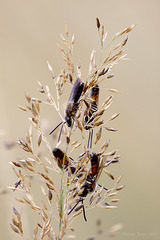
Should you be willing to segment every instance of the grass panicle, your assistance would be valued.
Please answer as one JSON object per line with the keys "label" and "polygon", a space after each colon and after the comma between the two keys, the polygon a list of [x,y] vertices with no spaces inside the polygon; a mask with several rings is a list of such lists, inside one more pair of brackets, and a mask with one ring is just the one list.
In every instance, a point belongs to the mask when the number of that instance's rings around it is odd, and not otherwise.
{"label": "grass panicle", "polygon": [[[93,88],[101,88],[101,82],[111,80],[114,76],[113,69],[118,63],[126,59],[126,55],[124,51],[126,45],[128,41],[128,35],[135,25],[126,28],[118,33],[109,41],[104,27],[96,17],[96,22],[101,50],[98,61],[96,51],[92,50],[89,62],[89,67],[88,74],[85,79],[81,80],[76,84],[83,84],[81,95],[76,89],[81,85],[74,86],[76,79],[81,79],[81,63],[75,64],[73,52],[75,45],[76,38],[74,34],[70,34],[67,23],[65,26],[65,36],[61,35],[61,43],[58,47],[62,55],[65,65],[64,69],[57,75],[53,72],[51,64],[47,62],[48,67],[56,89],[56,95],[52,96],[51,89],[48,85],[44,86],[38,81],[38,91],[40,96],[44,95],[44,97],[33,98],[29,94],[25,94],[26,100],[26,106],[17,106],[25,113],[29,113],[29,126],[24,137],[19,139],[17,143],[23,153],[23,157],[10,163],[16,176],[17,180],[9,189],[13,190],[17,201],[18,209],[21,209],[21,205],[25,205],[31,209],[33,215],[37,215],[39,220],[31,227],[33,232],[32,239],[46,239],[61,240],[65,236],[71,239],[77,236],[71,233],[75,230],[72,227],[73,220],[77,222],[80,214],[87,221],[87,210],[97,207],[104,209],[115,209],[120,200],[117,196],[118,192],[126,186],[120,184],[122,177],[116,179],[110,172],[110,165],[119,163],[119,155],[117,155],[117,150],[107,150],[110,144],[110,140],[106,138],[105,142],[101,142],[103,137],[105,139],[106,131],[114,132],[118,131],[111,124],[120,114],[116,113],[106,119],[106,113],[111,106],[113,101],[113,95],[119,93],[117,89],[108,88],[105,101],[101,102],[97,100],[98,91],[94,93]],[[62,121],[59,140],[57,136],[58,128],[53,133],[56,137],[49,136],[49,131],[45,131],[42,126],[41,104],[49,106],[51,111],[54,108]],[[11,227],[13,231],[24,239],[29,239],[23,228],[22,217],[23,211],[19,213],[14,206]],[[66,106],[67,112],[63,113],[61,101],[66,85],[70,85],[70,88],[74,91],[67,98],[68,102]],[[100,184],[100,178],[102,175],[107,178],[107,181],[113,182],[113,187],[109,188]],[[121,228],[120,224],[115,226],[109,231],[109,235],[113,235]],[[97,228],[97,235],[102,233],[99,221]],[[95,236],[91,236],[86,239],[95,239]],[[37,184],[36,190],[33,183]],[[94,148],[98,149],[96,154]],[[72,158],[72,154],[77,157]],[[67,116],[69,119],[67,123]]]}

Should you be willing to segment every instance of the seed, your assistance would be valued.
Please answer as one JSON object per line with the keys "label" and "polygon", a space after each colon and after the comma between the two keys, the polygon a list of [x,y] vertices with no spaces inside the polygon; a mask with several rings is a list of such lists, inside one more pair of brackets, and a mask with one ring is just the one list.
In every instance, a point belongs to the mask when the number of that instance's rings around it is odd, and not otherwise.
{"label": "seed", "polygon": [[116,183],[119,184],[120,180],[121,182],[122,176],[122,174],[118,179]]}
{"label": "seed", "polygon": [[100,22],[98,18],[96,18],[96,22],[98,30],[99,30],[100,26]]}
{"label": "seed", "polygon": [[42,134],[40,134],[38,138],[38,148],[40,146],[42,139]]}
{"label": "seed", "polygon": [[121,186],[116,188],[117,191],[121,190],[127,185],[123,185]]}
{"label": "seed", "polygon": [[10,225],[11,227],[14,232],[19,233],[18,229],[11,224]]}
{"label": "seed", "polygon": [[49,201],[51,201],[53,196],[51,191],[52,190],[48,189],[48,197]]}

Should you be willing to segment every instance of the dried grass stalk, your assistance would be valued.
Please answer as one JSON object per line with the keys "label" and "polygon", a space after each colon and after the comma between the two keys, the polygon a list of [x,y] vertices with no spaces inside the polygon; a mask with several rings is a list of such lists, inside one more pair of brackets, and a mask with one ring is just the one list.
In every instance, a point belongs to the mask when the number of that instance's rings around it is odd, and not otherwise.
{"label": "dried grass stalk", "polygon": [[[61,36],[61,46],[58,46],[66,65],[56,77],[52,67],[48,61],[47,64],[53,81],[55,85],[56,93],[52,96],[52,87],[44,86],[38,81],[39,91],[46,100],[42,100],[36,97],[32,97],[28,94],[24,94],[27,102],[26,107],[18,106],[21,110],[30,114],[29,121],[29,126],[24,138],[20,138],[16,143],[24,153],[24,158],[10,162],[17,179],[13,186],[8,188],[20,195],[16,199],[18,203],[24,204],[32,210],[33,214],[38,215],[39,221],[34,224],[33,239],[51,239],[55,240],[62,239],[72,223],[82,212],[86,221],[86,209],[90,208],[99,207],[103,209],[112,209],[117,207],[111,204],[119,202],[119,198],[114,198],[126,185],[117,186],[121,180],[122,176],[118,178],[113,187],[109,189],[98,182],[103,172],[114,181],[114,176],[105,169],[111,167],[112,163],[119,163],[119,155],[116,155],[118,150],[110,150],[106,152],[109,146],[110,140],[106,140],[101,146],[99,152],[94,153],[86,143],[87,141],[85,131],[89,129],[89,137],[88,142],[93,140],[94,144],[100,142],[102,135],[102,127],[111,132],[116,132],[116,128],[105,126],[107,122],[105,115],[108,110],[111,106],[113,101],[113,96],[110,96],[109,92],[115,94],[120,92],[116,89],[110,88],[107,89],[106,100],[99,106],[98,102],[99,92],[91,93],[93,87],[98,85],[101,92],[101,81],[111,81],[114,76],[112,70],[119,62],[125,59],[124,48],[128,41],[128,34],[136,25],[132,25],[116,34],[106,46],[107,33],[103,24],[96,17],[96,24],[102,50],[101,56],[98,62],[95,49],[90,54],[88,77],[83,78],[83,82],[78,80],[78,84],[74,85],[77,75],[81,80],[81,65],[79,61],[77,65],[74,64],[73,49],[75,45],[75,34],[70,34],[67,23],[65,26],[65,34]],[[61,118],[61,137],[57,143],[56,131],[53,139],[48,135],[49,127],[47,125],[47,130],[42,128],[41,104],[46,104],[51,108],[51,112],[53,107]],[[13,231],[25,239],[22,226],[21,215],[14,207],[13,209],[12,223],[10,225]],[[65,113],[61,103],[61,97],[67,84],[71,85],[71,93],[66,102]],[[37,181],[37,190],[41,190],[42,198],[37,200],[36,193],[33,186]],[[116,113],[107,120],[112,121],[118,117],[120,113]],[[60,228],[56,230],[56,224],[52,219],[57,220]],[[52,149],[60,149],[56,157]],[[114,43],[121,38],[125,38],[119,43]],[[75,238],[75,235],[68,235],[68,238]],[[60,186],[56,183],[55,178],[60,182]],[[107,51],[108,49],[108,55],[103,56]],[[83,86],[81,92],[80,83],[80,82]],[[87,206],[87,197],[89,201]],[[97,127],[96,135],[94,134]],[[96,239],[93,235],[92,239]],[[72,152],[74,157],[72,159]]]}

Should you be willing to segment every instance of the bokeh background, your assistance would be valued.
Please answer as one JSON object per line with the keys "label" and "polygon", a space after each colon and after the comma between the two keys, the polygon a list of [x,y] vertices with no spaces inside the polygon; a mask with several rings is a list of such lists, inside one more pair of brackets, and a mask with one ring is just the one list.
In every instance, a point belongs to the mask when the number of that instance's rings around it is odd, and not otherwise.
{"label": "bokeh background", "polygon": [[[0,127],[16,139],[23,136],[28,126],[27,115],[18,109],[17,105],[25,105],[24,93],[28,92],[32,96],[37,95],[37,81],[53,86],[51,76],[46,63],[48,59],[53,68],[56,75],[64,66],[57,44],[60,40],[60,33],[64,34],[65,30],[64,26],[67,22],[70,32],[75,34],[75,53],[76,59],[80,59],[82,68],[82,77],[87,76],[88,63],[92,49],[99,51],[99,41],[95,21],[97,16],[105,26],[110,38],[116,33],[132,24],[137,24],[136,28],[129,34],[129,39],[126,49],[130,60],[122,63],[114,69],[115,78],[105,83],[107,88],[109,86],[120,90],[120,94],[115,96],[115,100],[112,109],[113,113],[120,112],[120,117],[111,125],[120,131],[111,135],[112,147],[118,149],[121,156],[121,162],[115,172],[116,177],[123,174],[123,182],[128,186],[120,194],[120,202],[117,209],[104,211],[99,209],[87,212],[88,222],[86,223],[81,216],[74,226],[77,239],[83,239],[96,233],[96,219],[102,219],[103,235],[96,239],[107,239],[107,233],[112,225],[121,223],[124,227],[114,239],[155,239],[160,239],[159,223],[160,219],[160,193],[159,188],[160,184],[160,160],[159,156],[160,138],[160,75],[159,70],[160,62],[159,58],[160,54],[159,42],[160,34],[160,2],[156,0],[139,1],[135,0],[108,1],[104,0],[89,0],[85,1],[71,0],[24,1],[16,0],[12,1],[6,0],[0,0],[0,116]],[[11,230],[9,224],[11,220],[13,206],[18,207],[11,192],[0,195],[0,229],[1,239],[18,239],[16,234]],[[1,137],[0,142],[0,187],[11,186],[15,181],[15,177],[8,162],[16,159],[16,152],[4,149],[4,141]],[[44,117],[54,126],[51,121],[55,117],[55,113],[44,111]],[[25,219],[26,229],[30,230],[31,215],[26,210]],[[101,90],[102,98],[105,91]]]}

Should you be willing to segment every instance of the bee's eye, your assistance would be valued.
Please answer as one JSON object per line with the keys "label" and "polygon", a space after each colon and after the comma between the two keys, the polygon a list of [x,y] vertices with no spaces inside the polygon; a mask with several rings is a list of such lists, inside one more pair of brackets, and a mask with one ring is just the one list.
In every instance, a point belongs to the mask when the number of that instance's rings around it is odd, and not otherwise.
{"label": "bee's eye", "polygon": [[70,127],[72,126],[72,119],[70,117],[66,116],[65,119],[69,128]]}

